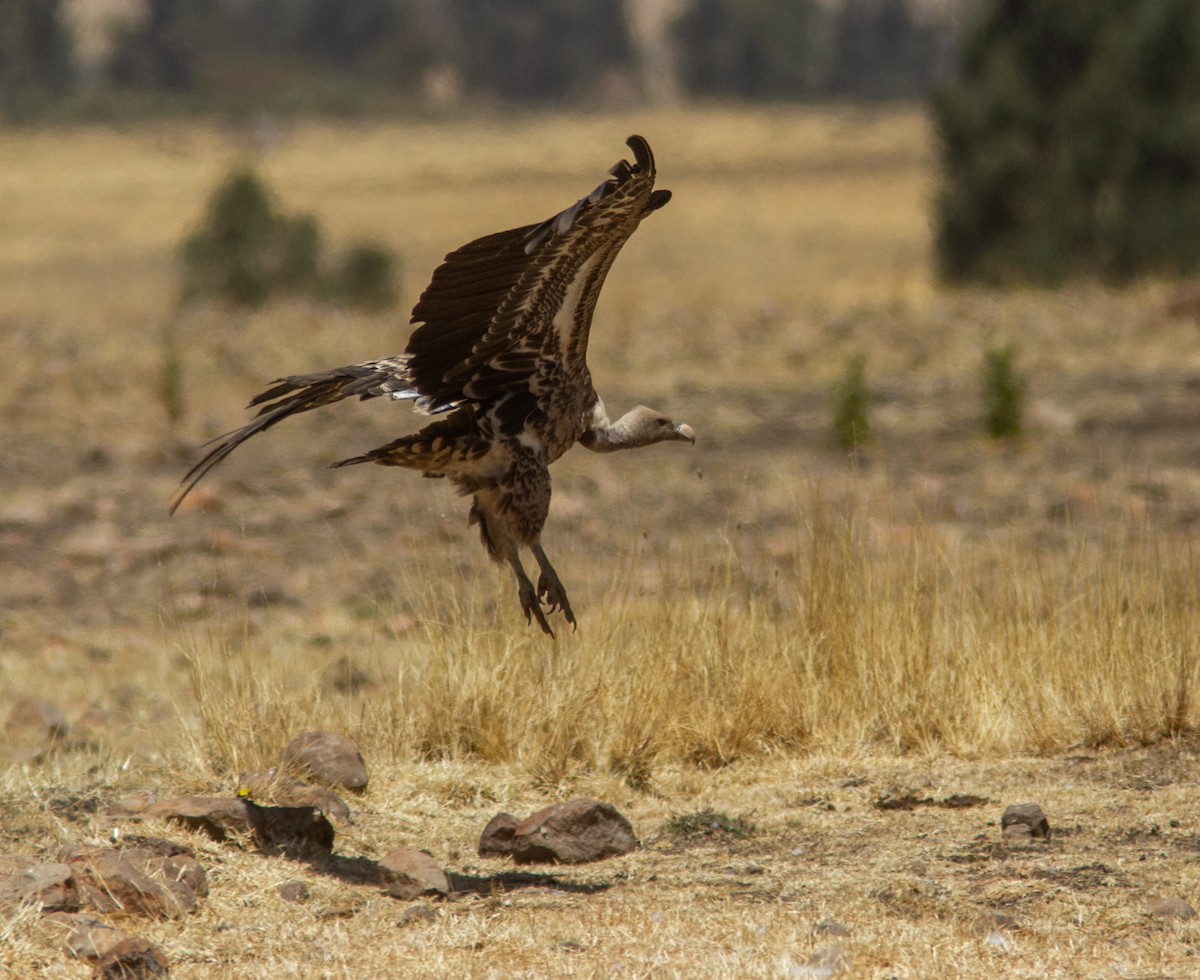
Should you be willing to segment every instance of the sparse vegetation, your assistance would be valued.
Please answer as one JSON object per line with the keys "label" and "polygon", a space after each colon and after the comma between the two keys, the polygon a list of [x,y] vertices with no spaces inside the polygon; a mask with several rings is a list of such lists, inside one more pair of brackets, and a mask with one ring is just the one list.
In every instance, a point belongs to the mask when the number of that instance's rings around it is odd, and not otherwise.
{"label": "sparse vegetation", "polygon": [[834,389],[833,395],[834,405],[832,432],[837,443],[842,449],[853,450],[864,445],[870,439],[870,426],[868,414],[872,397],[866,382],[866,355],[859,352],[847,358],[843,372]]}
{"label": "sparse vegetation", "polygon": [[309,294],[354,307],[380,309],[393,305],[397,298],[395,285],[396,261],[393,251],[376,242],[353,243],[328,275],[322,271],[324,244],[321,228],[314,215],[282,213],[262,178],[251,169],[238,168],[230,172],[210,197],[202,225],[185,239],[180,250],[183,267],[182,298],[186,301],[210,296],[237,307],[257,308],[280,294]]}
{"label": "sparse vegetation", "polygon": [[1025,379],[1019,375],[1014,365],[1015,347],[1010,345],[989,348],[985,351],[981,373],[983,400],[985,415],[985,429],[990,437],[996,439],[1014,439],[1023,433],[1023,421],[1027,387]]}
{"label": "sparse vegetation", "polygon": [[396,278],[396,261],[394,253],[389,249],[377,243],[356,243],[347,249],[330,278],[329,289],[332,295],[345,305],[366,310],[386,309],[394,305],[398,297],[395,284]]}
{"label": "sparse vegetation", "polygon": [[690,838],[727,837],[740,840],[749,836],[754,830],[752,823],[744,817],[733,817],[723,812],[708,809],[689,813],[674,815],[663,827],[664,832],[669,835]]}
{"label": "sparse vegetation", "polygon": [[[214,873],[205,912],[145,926],[182,974],[385,974],[403,960],[416,975],[610,970],[734,976],[795,972],[821,944],[825,919],[845,923],[852,975],[1102,975],[1116,968],[1186,976],[1194,961],[1193,922],[1161,923],[1140,911],[1144,895],[1197,895],[1195,780],[1200,490],[1192,446],[1200,356],[1191,319],[1163,317],[1161,286],[1048,292],[936,291],[926,261],[927,130],[916,113],[778,109],[760,114],[669,108],[640,119],[676,201],[644,225],[612,272],[595,321],[588,361],[610,409],[659,403],[698,429],[694,454],[611,459],[573,452],[557,464],[547,546],[572,587],[580,629],[546,642],[516,612],[506,571],[483,561],[459,497],[400,472],[323,465],[410,431],[408,409],[381,400],[293,420],[212,475],[202,509],[167,519],[166,502],[182,474],[176,441],[202,441],[245,420],[239,406],[272,378],[401,350],[405,331],[377,317],[290,302],[232,316],[213,303],[189,311],[185,420],[165,434],[164,347],[151,332],[176,302],[175,247],[221,166],[241,149],[214,127],[8,133],[3,147],[12,192],[0,210],[0,410],[0,531],[10,572],[0,578],[0,724],[21,696],[55,701],[83,736],[71,747],[0,769],[3,854],[111,838],[110,802],[127,793],[234,793],[240,773],[271,765],[300,730],[344,730],[360,743],[373,779],[337,852],[376,858],[399,843],[428,848],[455,874],[496,888],[432,906],[436,921],[397,928],[401,907],[330,869],[269,858],[149,823],[120,833],[180,834]],[[398,127],[301,126],[265,156],[262,168],[343,242],[375,238],[403,253],[419,279],[468,237],[538,219],[581,194],[580,175],[610,164],[629,119],[602,115]],[[481,826],[499,810],[522,814],[576,794],[612,801],[632,821],[644,848],[614,863],[523,874],[474,855]],[[1019,453],[980,452],[980,352],[1004,337],[1020,337],[1019,373],[1038,378],[1038,437]],[[868,349],[879,449],[852,463],[830,443],[830,393],[851,357]],[[64,959],[61,933],[22,913],[0,926],[0,972],[88,971]],[[1002,843],[996,823],[1004,804],[1029,800],[1071,832],[1023,849]],[[750,835],[663,836],[671,819],[705,812],[754,823]],[[976,807],[880,811],[878,799],[969,794],[993,801]],[[975,931],[978,917],[1000,907],[1023,921],[1004,951]],[[310,905],[285,905],[273,891],[292,877],[309,885]]]}

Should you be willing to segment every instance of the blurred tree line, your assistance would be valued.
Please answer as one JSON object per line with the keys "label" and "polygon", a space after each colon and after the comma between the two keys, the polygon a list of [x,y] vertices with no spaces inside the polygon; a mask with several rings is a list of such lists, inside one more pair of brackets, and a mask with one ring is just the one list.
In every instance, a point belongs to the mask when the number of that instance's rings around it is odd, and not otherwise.
{"label": "blurred tree line", "polygon": [[988,0],[964,38],[957,78],[935,93],[933,112],[941,159],[942,181],[935,212],[936,252],[943,276],[951,280],[1029,281],[1051,285],[1079,275],[1120,282],[1142,274],[1177,275],[1200,272],[1200,1],[1189,0]]}
{"label": "blurred tree line", "polygon": [[[951,63],[958,18],[929,15],[919,0],[654,0],[662,15],[630,17],[626,8],[643,0],[135,0],[141,14],[112,24],[102,60],[85,72],[72,72],[71,33],[63,16],[68,0],[3,0],[8,11],[0,21],[0,108],[12,116],[81,84],[94,91],[174,93],[197,105],[223,106],[255,100],[298,108],[332,90],[364,109],[401,106],[403,97],[421,96],[438,81],[450,96],[527,103],[598,102],[608,97],[653,98],[659,93],[645,91],[642,59],[648,45],[669,48],[675,91],[684,95],[752,99],[790,99],[837,95],[877,98],[923,95]],[[657,37],[644,37],[646,23],[653,24]]]}

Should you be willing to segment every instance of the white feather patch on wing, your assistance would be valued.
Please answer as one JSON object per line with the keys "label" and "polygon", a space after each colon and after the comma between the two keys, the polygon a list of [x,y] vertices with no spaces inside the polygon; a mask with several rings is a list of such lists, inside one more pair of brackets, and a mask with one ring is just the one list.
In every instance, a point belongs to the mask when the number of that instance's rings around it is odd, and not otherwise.
{"label": "white feather patch on wing", "polygon": [[560,339],[560,350],[568,350],[577,326],[576,313],[584,293],[585,286],[590,279],[593,268],[600,258],[599,253],[595,253],[581,266],[567,287],[561,304],[552,321],[552,326]]}

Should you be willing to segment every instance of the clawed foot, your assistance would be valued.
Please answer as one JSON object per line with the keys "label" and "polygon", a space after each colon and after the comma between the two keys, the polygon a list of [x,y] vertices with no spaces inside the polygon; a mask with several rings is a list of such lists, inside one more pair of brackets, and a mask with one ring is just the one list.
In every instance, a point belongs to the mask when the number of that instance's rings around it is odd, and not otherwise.
{"label": "clawed foot", "polygon": [[538,595],[541,601],[545,603],[549,612],[553,613],[561,609],[565,619],[575,630],[576,621],[568,600],[565,590],[555,574],[543,572],[539,579],[538,586]]}
{"label": "clawed foot", "polygon": [[521,604],[527,623],[531,623],[535,619],[543,631],[553,639],[555,634],[549,625],[538,598],[535,594],[531,583],[526,582],[521,585],[519,593]]}

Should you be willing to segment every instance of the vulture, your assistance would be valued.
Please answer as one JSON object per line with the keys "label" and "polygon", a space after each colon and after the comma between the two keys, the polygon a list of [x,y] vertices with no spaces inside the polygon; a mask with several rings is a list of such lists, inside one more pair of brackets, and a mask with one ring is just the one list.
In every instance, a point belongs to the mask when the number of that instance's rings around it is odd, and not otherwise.
{"label": "vulture", "polygon": [[[419,431],[332,466],[370,462],[416,470],[426,477],[446,479],[471,500],[469,523],[477,526],[489,557],[512,568],[524,617],[553,637],[547,616],[559,611],[574,629],[576,620],[565,590],[540,543],[551,500],[550,465],[577,443],[599,454],[670,441],[696,442],[692,428],[641,405],[612,421],[594,387],[586,359],[589,331],[602,284],[620,249],[645,217],[670,201],[670,191],[655,188],[655,159],[644,137],[628,138],[635,162],[619,161],[593,192],[547,221],[481,237],[448,254],[411,312],[413,329],[404,354],[280,379],[249,402],[258,413],[247,424],[210,442],[208,451],[185,476],[170,506],[172,514],[199,480],[249,438],[292,416],[354,396],[410,401],[420,413],[437,417]],[[536,590],[521,562],[520,550],[530,550],[541,572]]]}

